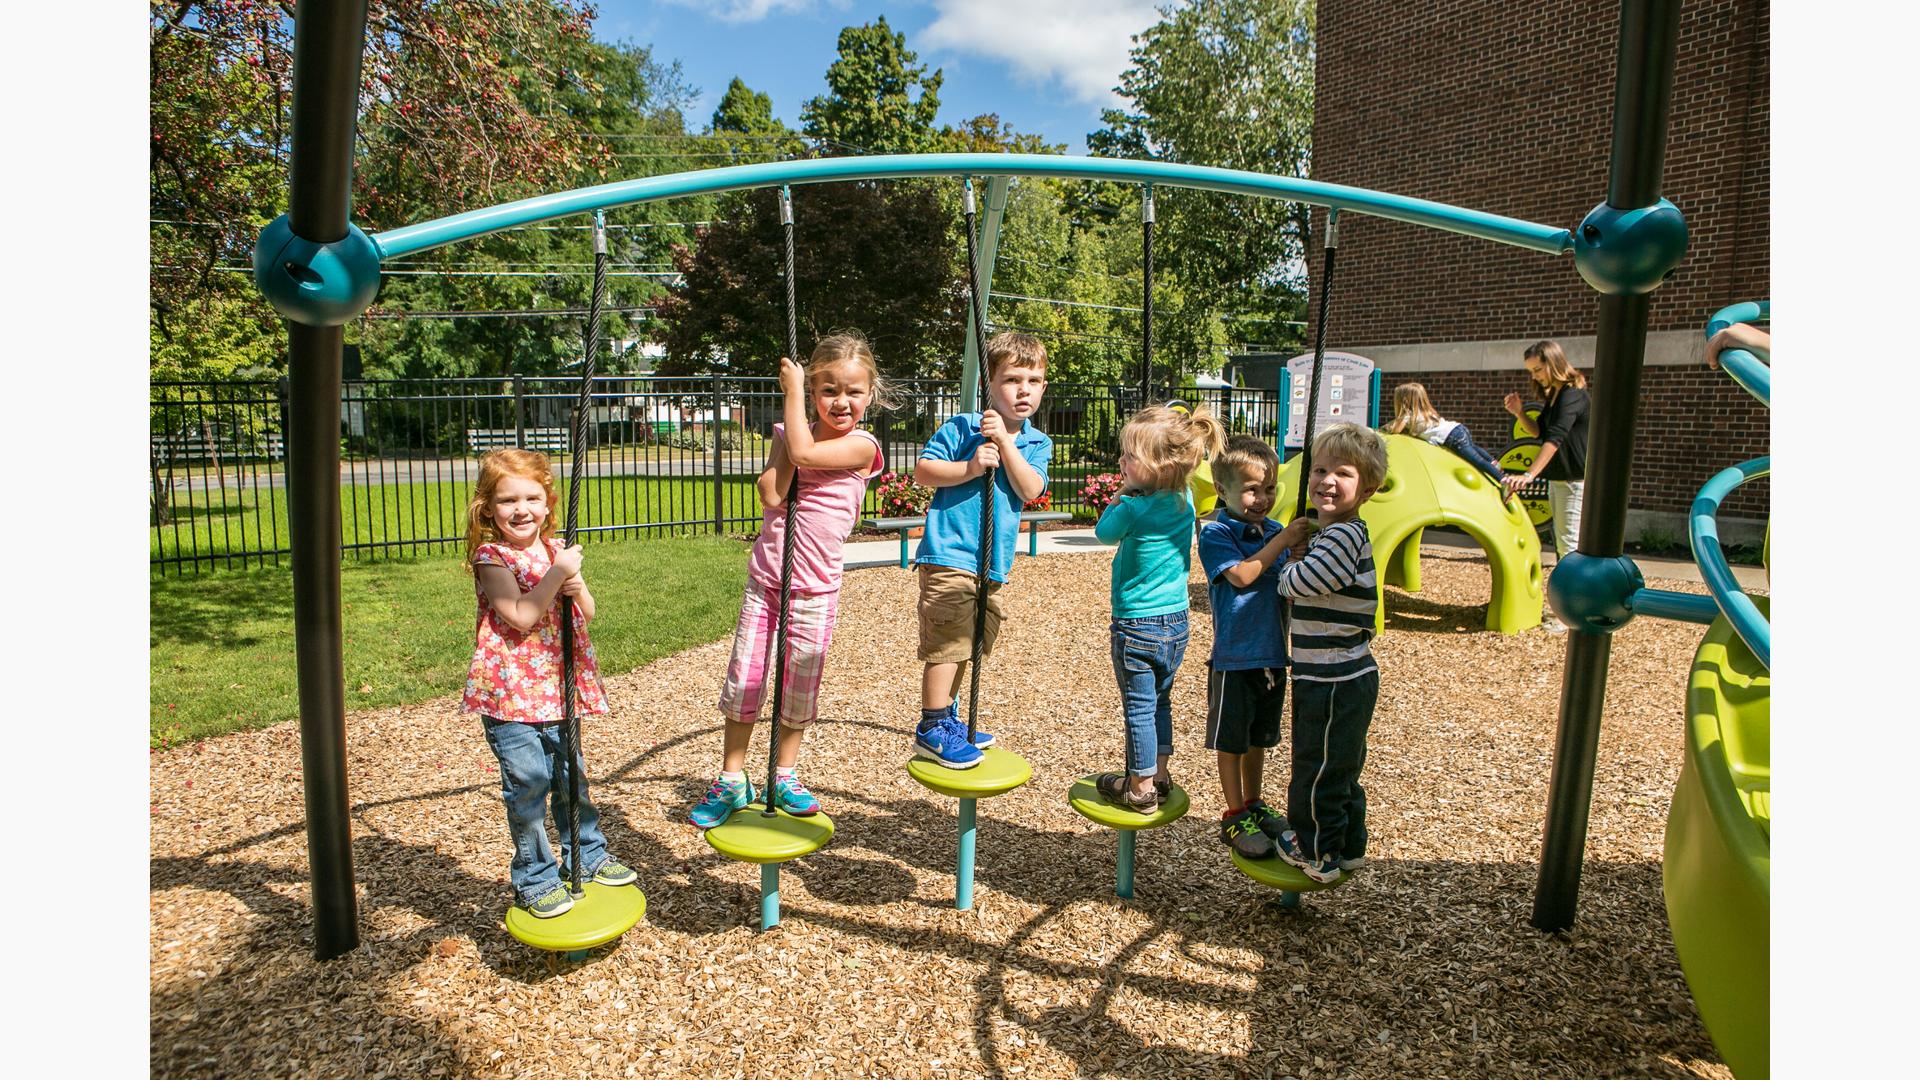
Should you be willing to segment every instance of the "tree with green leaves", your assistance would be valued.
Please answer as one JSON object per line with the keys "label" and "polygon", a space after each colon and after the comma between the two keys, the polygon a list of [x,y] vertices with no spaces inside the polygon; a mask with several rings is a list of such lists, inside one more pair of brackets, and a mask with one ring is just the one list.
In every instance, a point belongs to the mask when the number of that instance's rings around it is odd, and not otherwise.
{"label": "tree with green leaves", "polygon": [[837,56],[826,73],[828,93],[808,100],[802,108],[802,131],[832,153],[878,154],[931,152],[940,148],[942,134],[934,127],[943,75],[937,68],[930,76],[914,52],[906,47],[904,34],[894,32],[883,15],[873,23],[843,29],[838,37]]}
{"label": "tree with green leaves", "polygon": [[[1310,0],[1195,0],[1165,10],[1161,21],[1137,37],[1119,88],[1130,107],[1102,111],[1106,128],[1088,135],[1089,151],[1097,155],[1177,161],[1288,176],[1308,176],[1311,159],[1314,59],[1314,7]],[[1156,271],[1204,310],[1168,305],[1174,337],[1196,347],[1214,334],[1207,324],[1251,316],[1253,332],[1269,336],[1304,312],[1305,264],[1310,218],[1306,205],[1181,189],[1157,194]],[[1221,295],[1240,298],[1231,306],[1218,301]]]}
{"label": "tree with green leaves", "polygon": [[[283,331],[244,271],[258,230],[285,209],[292,76],[291,5],[269,0],[230,0],[218,3],[155,0],[150,6],[151,370],[156,378],[215,378],[280,361]],[[356,220],[378,229],[502,199],[606,164],[609,150],[583,134],[555,104],[585,66],[574,62],[590,41],[591,9],[583,0],[375,0],[369,11],[353,188]]]}
{"label": "tree with green leaves", "polygon": [[[960,354],[958,288],[964,279],[952,255],[953,224],[949,209],[928,184],[835,183],[806,185],[795,190],[796,293],[802,351],[834,329],[853,328],[865,333],[887,374],[914,377],[957,376]],[[720,370],[743,375],[774,375],[785,348],[784,238],[775,189],[742,192],[723,219],[702,232],[695,246],[675,255],[682,279],[658,302],[660,338],[669,354],[659,369],[666,374],[691,374]]]}

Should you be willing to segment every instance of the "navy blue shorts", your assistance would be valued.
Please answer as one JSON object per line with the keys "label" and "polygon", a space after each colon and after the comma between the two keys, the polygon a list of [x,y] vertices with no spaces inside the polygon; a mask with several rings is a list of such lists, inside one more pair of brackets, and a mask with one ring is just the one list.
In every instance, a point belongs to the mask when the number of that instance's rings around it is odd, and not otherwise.
{"label": "navy blue shorts", "polygon": [[1284,669],[1215,670],[1209,666],[1206,748],[1232,754],[1245,754],[1251,747],[1270,748],[1278,745],[1284,711],[1287,677]]}

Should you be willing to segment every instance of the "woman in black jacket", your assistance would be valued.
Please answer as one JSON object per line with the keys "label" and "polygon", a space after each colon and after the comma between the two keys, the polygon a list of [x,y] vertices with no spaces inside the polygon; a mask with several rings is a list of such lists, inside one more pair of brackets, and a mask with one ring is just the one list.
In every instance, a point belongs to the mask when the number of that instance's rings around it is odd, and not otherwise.
{"label": "woman in black jacket", "polygon": [[1508,393],[1503,404],[1528,434],[1542,439],[1541,451],[1526,473],[1508,473],[1504,482],[1513,490],[1544,476],[1548,481],[1556,551],[1561,557],[1576,549],[1582,501],[1591,401],[1584,376],[1569,363],[1560,345],[1548,339],[1531,345],[1524,353],[1525,368],[1543,395],[1544,407],[1535,421],[1524,414],[1521,394]]}

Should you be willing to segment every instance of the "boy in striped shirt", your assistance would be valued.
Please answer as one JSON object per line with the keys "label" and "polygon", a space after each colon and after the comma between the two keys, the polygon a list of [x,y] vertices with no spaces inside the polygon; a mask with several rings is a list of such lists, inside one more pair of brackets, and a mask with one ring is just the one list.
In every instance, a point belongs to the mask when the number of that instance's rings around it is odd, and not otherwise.
{"label": "boy in striped shirt", "polygon": [[[1376,619],[1377,585],[1369,532],[1358,510],[1381,486],[1387,473],[1387,444],[1376,431],[1342,422],[1315,435],[1307,484],[1310,506],[1318,513],[1317,528],[1305,557],[1287,562],[1281,570],[1279,592],[1291,601],[1291,660],[1293,679],[1292,750],[1287,815],[1291,827],[1275,843],[1282,858],[1316,881],[1330,884],[1363,864],[1366,843],[1365,796],[1358,779],[1365,759],[1365,741],[1378,695],[1379,672],[1368,646]],[[1304,516],[1289,524],[1287,532],[1309,529]]]}

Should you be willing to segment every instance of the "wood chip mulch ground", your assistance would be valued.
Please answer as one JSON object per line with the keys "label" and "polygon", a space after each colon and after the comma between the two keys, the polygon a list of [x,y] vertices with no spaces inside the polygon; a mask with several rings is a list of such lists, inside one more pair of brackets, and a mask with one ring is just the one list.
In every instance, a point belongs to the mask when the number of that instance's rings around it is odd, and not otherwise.
{"label": "wood chip mulch ground", "polygon": [[729,645],[712,642],[608,680],[615,715],[585,732],[594,795],[615,854],[638,869],[649,907],[643,924],[579,964],[555,964],[502,931],[510,850],[493,762],[475,719],[457,714],[457,698],[347,717],[355,868],[361,892],[361,947],[325,964],[313,960],[297,726],[213,738],[154,756],[151,769],[151,1068],[160,1077],[878,1076],[883,1077],[1724,1076],[1675,959],[1661,894],[1662,831],[1679,766],[1682,693],[1700,628],[1641,618],[1616,635],[1576,930],[1547,936],[1529,927],[1565,640],[1537,630],[1512,638],[1482,631],[1488,572],[1479,553],[1429,546],[1421,594],[1390,593],[1388,632],[1374,644],[1384,674],[1366,768],[1373,864],[1350,883],[1290,911],[1232,868],[1216,833],[1221,799],[1202,731],[1209,625],[1196,565],[1194,633],[1176,693],[1176,776],[1194,795],[1193,813],[1140,839],[1136,899],[1114,898],[1115,837],[1068,810],[1063,796],[1075,777],[1120,765],[1120,720],[1106,637],[1109,558],[1098,553],[1022,558],[1006,593],[1009,627],[983,681],[983,725],[1034,766],[1030,785],[981,804],[975,909],[953,910],[956,803],[923,790],[903,772],[918,698],[911,575],[883,567],[849,574],[817,727],[802,768],[839,828],[829,847],[784,869],[782,926],[758,933],[758,868],[719,857],[684,818],[719,766],[717,692]]}

